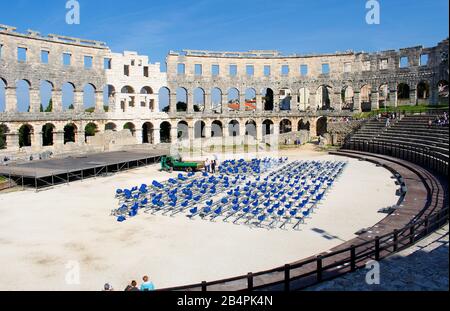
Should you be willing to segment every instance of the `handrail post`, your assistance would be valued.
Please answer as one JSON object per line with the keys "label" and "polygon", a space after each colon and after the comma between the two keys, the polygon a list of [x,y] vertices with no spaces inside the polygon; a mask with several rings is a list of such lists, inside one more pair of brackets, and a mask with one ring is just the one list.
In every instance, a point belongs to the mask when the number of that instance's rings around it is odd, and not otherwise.
{"label": "handrail post", "polygon": [[393,247],[393,251],[394,253],[397,252],[398,248],[398,230],[396,229],[394,229],[393,238],[393,243],[394,241]]}
{"label": "handrail post", "polygon": [[291,268],[289,264],[286,264],[284,268],[285,279],[284,288],[285,292],[289,292],[290,290],[290,270]]}
{"label": "handrail post", "polygon": [[413,224],[410,229],[410,244],[414,244],[415,238],[414,239],[415,231],[415,224]]}
{"label": "handrail post", "polygon": [[429,220],[430,216],[427,216],[425,220],[425,234],[428,235],[429,233]]}
{"label": "handrail post", "polygon": [[206,292],[207,290],[207,282],[205,281],[204,280],[201,284],[201,286],[202,292]]}
{"label": "handrail post", "polygon": [[356,249],[355,245],[351,245],[351,272],[357,271],[356,270]]}
{"label": "handrail post", "polygon": [[318,283],[322,281],[322,266],[323,268],[322,256],[318,255],[320,256],[317,256],[316,260],[317,264],[317,281]]}
{"label": "handrail post", "polygon": [[376,261],[380,261],[380,238],[378,235],[375,239],[375,259]]}
{"label": "handrail post", "polygon": [[251,291],[253,290],[253,273],[248,273],[247,278],[248,286],[248,290]]}

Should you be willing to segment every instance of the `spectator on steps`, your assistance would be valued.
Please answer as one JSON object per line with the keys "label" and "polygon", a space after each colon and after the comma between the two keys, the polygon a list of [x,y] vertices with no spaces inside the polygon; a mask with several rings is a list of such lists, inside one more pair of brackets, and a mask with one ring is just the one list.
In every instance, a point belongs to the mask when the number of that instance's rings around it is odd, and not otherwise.
{"label": "spectator on steps", "polygon": [[155,288],[154,284],[150,281],[148,276],[144,276],[143,279],[143,283],[141,285],[140,290],[143,291],[154,291],[155,289]]}
{"label": "spectator on steps", "polygon": [[428,121],[428,128],[430,129],[432,126],[432,121],[430,118]]}
{"label": "spectator on steps", "polygon": [[113,287],[108,283],[107,282],[104,286],[103,292],[104,291],[114,291]]}

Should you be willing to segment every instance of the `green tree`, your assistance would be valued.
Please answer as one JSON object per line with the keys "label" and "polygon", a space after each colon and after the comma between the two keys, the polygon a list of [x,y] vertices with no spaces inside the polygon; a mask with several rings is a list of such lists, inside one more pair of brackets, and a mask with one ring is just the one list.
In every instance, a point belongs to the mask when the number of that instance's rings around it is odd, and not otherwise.
{"label": "green tree", "polygon": [[52,112],[53,108],[52,98],[51,100],[50,98],[49,103],[45,111],[46,112]]}
{"label": "green tree", "polygon": [[95,136],[95,134],[97,130],[97,126],[95,124],[91,123],[89,123],[85,128],[85,135],[88,136]]}

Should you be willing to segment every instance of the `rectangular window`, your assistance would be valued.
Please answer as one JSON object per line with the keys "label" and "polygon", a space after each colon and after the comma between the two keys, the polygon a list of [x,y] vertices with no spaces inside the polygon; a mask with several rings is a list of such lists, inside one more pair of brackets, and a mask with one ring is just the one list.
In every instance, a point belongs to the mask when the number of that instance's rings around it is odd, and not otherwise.
{"label": "rectangular window", "polygon": [[26,62],[27,60],[27,50],[28,49],[24,48],[19,47],[18,50],[18,61],[21,62]]}
{"label": "rectangular window", "polygon": [[408,57],[404,57],[406,56],[400,58],[400,68],[405,68],[409,67],[409,61]]}
{"label": "rectangular window", "polygon": [[70,66],[71,64],[71,57],[72,55],[68,53],[64,53],[63,56],[63,65],[66,66]]}
{"label": "rectangular window", "polygon": [[212,65],[211,70],[212,76],[218,76],[220,73],[220,69],[219,65]]}
{"label": "rectangular window", "polygon": [[144,71],[144,77],[149,77],[149,67],[148,66],[144,66],[143,73]]}
{"label": "rectangular window", "polygon": [[264,76],[270,76],[271,74],[271,67],[269,65],[265,65],[264,68]]}
{"label": "rectangular window", "polygon": [[362,67],[363,67],[362,70],[365,71],[370,71],[371,69],[371,62],[369,61],[364,61]]}
{"label": "rectangular window", "polygon": [[287,65],[283,65],[281,69],[281,73],[283,76],[287,76],[289,73],[289,66]]}
{"label": "rectangular window", "polygon": [[46,64],[50,63],[49,62],[49,51],[42,50],[41,53],[41,63]]}
{"label": "rectangular window", "polygon": [[344,64],[344,73],[351,73],[352,69],[352,64],[349,62],[345,63]]}
{"label": "rectangular window", "polygon": [[237,76],[237,65],[230,65],[229,70],[229,75],[233,77]]}
{"label": "rectangular window", "polygon": [[131,66],[135,66],[135,60],[131,60]]}
{"label": "rectangular window", "polygon": [[93,65],[93,57],[89,56],[84,56],[84,68],[87,69],[91,69]]}
{"label": "rectangular window", "polygon": [[105,58],[104,61],[104,68],[105,70],[109,70],[112,69],[112,60],[109,58]]}
{"label": "rectangular window", "polygon": [[246,72],[247,76],[254,76],[254,66],[252,65],[247,65],[246,68]]}
{"label": "rectangular window", "polygon": [[179,63],[177,66],[177,74],[182,75],[186,74],[185,73],[185,64],[183,63]]}
{"label": "rectangular window", "polygon": [[307,76],[308,74],[308,66],[306,65],[301,65],[300,68],[300,72],[301,76]]}
{"label": "rectangular window", "polygon": [[2,53],[3,45],[0,44],[0,60],[2,57]]}
{"label": "rectangular window", "polygon": [[388,59],[381,59],[380,62],[380,70],[387,70],[388,68]]}
{"label": "rectangular window", "polygon": [[129,76],[130,74],[130,66],[128,65],[124,65],[124,74],[125,76]]}
{"label": "rectangular window", "polygon": [[197,76],[201,76],[203,74],[202,69],[202,65],[200,64],[195,64],[195,75]]}
{"label": "rectangular window", "polygon": [[422,54],[420,57],[420,66],[427,66],[428,64],[429,59],[429,55],[427,54]]}
{"label": "rectangular window", "polygon": [[324,63],[326,64],[322,64],[322,74],[329,74],[330,72],[330,67],[328,63]]}

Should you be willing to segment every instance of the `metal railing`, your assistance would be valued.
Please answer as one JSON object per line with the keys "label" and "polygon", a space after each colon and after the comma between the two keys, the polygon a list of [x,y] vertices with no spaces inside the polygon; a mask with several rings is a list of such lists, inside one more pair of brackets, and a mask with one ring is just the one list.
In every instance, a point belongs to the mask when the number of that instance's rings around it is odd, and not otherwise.
{"label": "metal railing", "polygon": [[416,221],[400,230],[396,230],[383,236],[378,236],[371,240],[330,253],[307,259],[295,264],[286,264],[285,266],[257,273],[251,273],[237,277],[210,282],[205,282],[184,286],[163,289],[160,291],[193,291],[226,290],[248,291],[263,290],[282,290],[286,291],[303,289],[354,271],[365,266],[368,261],[378,261],[413,245],[419,240],[448,223],[449,217],[449,209],[447,207],[441,210]]}
{"label": "metal railing", "polygon": [[422,167],[427,168],[435,172],[444,176],[448,176],[449,162],[449,156],[441,153],[438,153],[427,148],[418,147],[406,144],[385,142],[372,141],[353,139],[354,140],[348,141],[344,144],[343,149],[347,149],[352,150],[372,153],[386,155],[405,160],[417,164]]}

